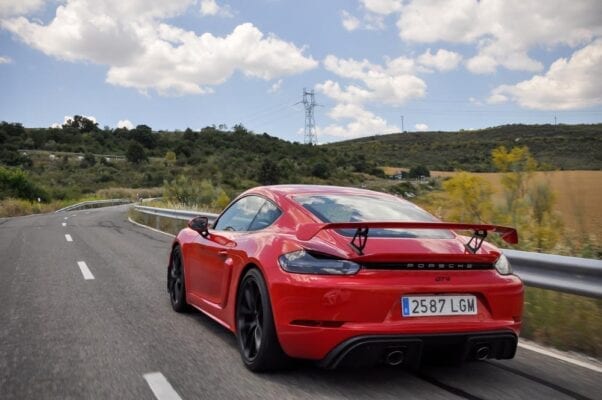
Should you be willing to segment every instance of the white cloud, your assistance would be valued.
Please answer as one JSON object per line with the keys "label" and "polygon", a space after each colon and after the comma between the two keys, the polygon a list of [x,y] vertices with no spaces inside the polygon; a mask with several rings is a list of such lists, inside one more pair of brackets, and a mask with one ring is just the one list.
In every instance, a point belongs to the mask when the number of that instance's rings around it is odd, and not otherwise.
{"label": "white cloud", "polygon": [[227,5],[220,6],[215,0],[201,0],[200,5],[200,11],[202,16],[213,16],[230,17],[234,16],[230,10],[230,7]]}
{"label": "white cloud", "polygon": [[436,53],[432,54],[430,47],[426,52],[419,56],[417,61],[424,66],[428,68],[433,68],[440,71],[447,71],[455,69],[463,58],[459,53],[443,49],[439,49]]}
{"label": "white cloud", "polygon": [[280,79],[273,84],[272,84],[269,90],[268,89],[268,93],[275,93],[280,91],[282,87],[283,81],[283,79]]}
{"label": "white cloud", "polygon": [[338,122],[342,120],[348,120],[342,124],[331,124],[324,127],[318,127],[317,132],[319,138],[329,137],[342,138],[352,138],[373,135],[388,132],[399,131],[398,127],[393,125],[389,125],[386,120],[364,109],[361,105],[353,104],[339,104],[332,109],[328,114],[330,117]]}
{"label": "white cloud", "polygon": [[548,0],[544,2],[535,0],[489,0],[485,1],[465,0],[449,0],[443,5],[439,0],[413,0],[404,5],[397,24],[402,40],[423,43],[446,42],[472,44],[477,45],[477,54],[466,62],[467,68],[474,73],[492,73],[500,66],[513,70],[539,71],[543,69],[543,64],[529,56],[528,51],[535,47],[549,47],[558,45],[579,46],[602,34],[602,25],[599,20],[602,13],[602,3],[598,0],[583,0],[567,6],[565,0]]}
{"label": "white cloud", "polygon": [[602,81],[600,77],[600,67],[602,63],[602,39],[599,39],[572,54],[571,59],[561,58],[553,63],[544,75],[534,75],[531,79],[520,82],[514,85],[502,85],[494,89],[488,101],[492,103],[503,101],[512,100],[527,108],[543,110],[565,110],[588,107],[602,104]]}
{"label": "white cloud", "polygon": [[397,12],[401,11],[402,7],[402,0],[360,0],[366,10],[373,13],[383,15],[388,15]]}
{"label": "white cloud", "polygon": [[398,0],[360,0],[360,2],[363,6],[364,13],[361,19],[355,16],[350,14],[346,11],[342,11],[342,25],[346,30],[351,31],[358,29],[373,30],[382,30],[386,28],[385,21],[385,17],[393,13],[401,10],[402,2]]}
{"label": "white cloud", "polygon": [[481,101],[476,98],[471,96],[468,99],[470,103],[476,106],[481,106],[484,104]]}
{"label": "white cloud", "polygon": [[421,123],[417,123],[419,124],[415,124],[415,130],[418,131],[428,131],[429,127],[427,124]]}
{"label": "white cloud", "polygon": [[341,14],[342,19],[341,22],[343,27],[348,31],[353,31],[360,27],[360,20],[356,17],[347,12],[348,11],[343,10]]}
{"label": "white cloud", "polygon": [[4,17],[21,15],[25,15],[40,9],[44,3],[44,0],[0,0],[0,17]]}
{"label": "white cloud", "polygon": [[507,96],[500,93],[492,93],[486,100],[488,104],[499,104],[507,102],[509,100]]}
{"label": "white cloud", "polygon": [[4,56],[0,56],[0,64],[8,64],[13,62],[13,60],[9,57]]}
{"label": "white cloud", "polygon": [[367,110],[363,104],[371,102],[392,105],[401,105],[413,98],[423,97],[426,92],[426,83],[414,74],[418,68],[412,59],[401,57],[393,59],[386,59],[383,65],[374,64],[367,60],[341,59],[333,55],[328,55],[323,62],[324,68],[341,78],[356,81],[348,84],[343,88],[339,83],[332,80],[328,80],[315,86],[316,91],[324,94],[334,100],[337,104],[328,112],[328,116],[337,122],[318,130],[318,134],[334,137],[343,137],[347,138],[371,135],[385,132],[400,131],[397,126],[388,124],[386,120]]}
{"label": "white cloud", "polygon": [[395,105],[401,105],[411,98],[424,97],[426,90],[426,82],[411,73],[414,66],[413,60],[402,57],[391,60],[387,60],[384,66],[373,64],[366,60],[359,61],[352,59],[341,59],[329,54],[325,59],[323,64],[326,69],[341,77],[358,80],[365,86],[348,85],[345,89],[341,89],[340,85],[332,81],[327,81],[316,86],[317,90],[340,102],[357,103],[372,101]]}
{"label": "white cloud", "polygon": [[175,27],[160,21],[179,15],[185,11],[195,0],[175,0],[167,2],[160,0],[70,0],[67,4],[58,7],[55,18],[46,25],[30,21],[23,17],[3,20],[2,26],[16,35],[27,44],[51,56],[71,61],[87,61],[108,65],[107,82],[116,85],[134,88],[144,92],[150,90],[174,95],[212,93],[212,86],[222,84],[234,73],[238,71],[248,76],[269,80],[302,72],[317,67],[317,62],[310,57],[305,56],[302,49],[273,35],[265,35],[250,23],[240,24],[229,35],[219,37],[207,32],[201,35]]}
{"label": "white cloud", "polygon": [[117,123],[117,128],[124,128],[129,130],[134,129],[134,126],[132,122],[126,119],[124,120],[119,120]]}

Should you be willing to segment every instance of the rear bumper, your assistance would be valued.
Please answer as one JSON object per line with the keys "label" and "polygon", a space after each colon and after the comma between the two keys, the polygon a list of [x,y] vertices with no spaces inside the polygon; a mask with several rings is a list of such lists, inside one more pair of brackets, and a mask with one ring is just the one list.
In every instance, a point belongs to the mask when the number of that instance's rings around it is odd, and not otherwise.
{"label": "rear bumper", "polygon": [[[275,323],[279,341],[285,353],[292,357],[316,360],[322,360],[341,344],[358,337],[426,337],[430,335],[448,335],[463,334],[469,336],[479,335],[483,332],[509,332],[517,336],[521,327],[523,300],[523,285],[516,276],[502,276],[493,271],[450,271],[443,273],[432,271],[402,272],[396,271],[363,271],[352,277],[281,274],[282,280],[273,281],[270,290]],[[474,315],[412,317],[402,317],[401,300],[404,295],[471,294],[476,296],[478,313]],[[437,280],[441,275],[450,279],[442,282]]]}
{"label": "rear bumper", "polygon": [[370,335],[354,337],[343,342],[334,348],[320,363],[322,367],[331,369],[341,367],[371,366],[381,364],[388,364],[394,366],[401,365],[412,368],[418,366],[421,362],[437,359],[442,359],[460,361],[492,359],[510,359],[515,356],[518,338],[513,332],[508,331],[412,335]]}

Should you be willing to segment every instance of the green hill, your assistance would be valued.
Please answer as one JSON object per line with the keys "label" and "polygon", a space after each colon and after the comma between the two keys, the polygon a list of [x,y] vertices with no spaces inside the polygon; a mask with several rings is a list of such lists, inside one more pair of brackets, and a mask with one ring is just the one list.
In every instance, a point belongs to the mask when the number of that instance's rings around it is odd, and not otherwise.
{"label": "green hill", "polygon": [[490,159],[492,150],[501,145],[510,148],[514,146],[527,146],[536,159],[549,169],[579,170],[602,169],[602,124],[586,125],[508,125],[480,130],[453,132],[438,132],[404,133],[368,137],[325,145],[330,149],[351,154],[363,154],[369,160],[382,165],[409,167],[416,165],[424,165],[433,170],[453,170],[457,169],[486,172],[492,170]]}

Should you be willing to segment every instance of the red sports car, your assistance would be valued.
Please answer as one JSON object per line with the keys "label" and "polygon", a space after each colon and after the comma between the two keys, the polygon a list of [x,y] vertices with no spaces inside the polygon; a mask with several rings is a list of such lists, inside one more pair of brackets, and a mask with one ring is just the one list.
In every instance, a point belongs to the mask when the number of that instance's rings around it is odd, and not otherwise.
{"label": "red sports car", "polygon": [[[496,232],[507,242],[516,244],[517,234],[514,229],[500,226],[441,222],[416,205],[391,195],[355,188],[301,185],[282,185],[255,188],[240,194],[210,226],[206,217],[196,217],[177,236],[173,244],[167,274],[167,285],[173,309],[181,313],[190,304],[235,333],[244,365],[253,371],[275,370],[290,358],[317,360],[326,368],[383,363],[393,365],[417,366],[421,361],[443,354],[460,360],[509,359],[515,355],[523,305],[523,285],[500,250],[484,240],[489,232]],[[470,236],[461,236],[454,231],[469,231]]]}

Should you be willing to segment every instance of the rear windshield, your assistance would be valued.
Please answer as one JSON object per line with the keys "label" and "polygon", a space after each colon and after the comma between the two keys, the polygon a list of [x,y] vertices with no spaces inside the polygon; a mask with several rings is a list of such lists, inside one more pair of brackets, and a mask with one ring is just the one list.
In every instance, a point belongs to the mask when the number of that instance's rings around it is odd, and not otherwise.
{"label": "rear windshield", "polygon": [[[358,222],[381,221],[426,222],[439,222],[435,217],[411,203],[391,198],[384,198],[371,196],[345,195],[303,195],[295,196],[293,199],[323,222]],[[442,238],[453,238],[452,232],[446,230],[428,230],[380,229],[370,229],[370,237],[379,237]],[[353,236],[355,229],[344,229],[337,232],[346,236]]]}

